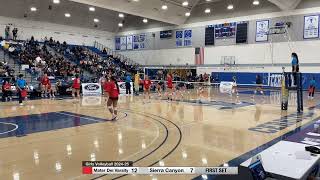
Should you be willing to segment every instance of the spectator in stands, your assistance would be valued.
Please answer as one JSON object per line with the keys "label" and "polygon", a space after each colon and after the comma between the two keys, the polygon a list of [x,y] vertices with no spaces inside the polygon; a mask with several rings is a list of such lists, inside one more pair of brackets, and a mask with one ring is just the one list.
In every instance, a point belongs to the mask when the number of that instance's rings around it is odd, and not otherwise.
{"label": "spectator in stands", "polygon": [[2,85],[2,101],[5,101],[12,100],[12,96],[11,85],[8,80],[4,80],[3,84]]}
{"label": "spectator in stands", "polygon": [[9,40],[10,36],[10,26],[6,26],[5,29],[5,39],[8,40]]}
{"label": "spectator in stands", "polygon": [[106,48],[103,49],[103,54],[107,54]]}
{"label": "spectator in stands", "polygon": [[15,27],[12,31],[13,36],[13,40],[17,40],[18,29],[16,28]]}

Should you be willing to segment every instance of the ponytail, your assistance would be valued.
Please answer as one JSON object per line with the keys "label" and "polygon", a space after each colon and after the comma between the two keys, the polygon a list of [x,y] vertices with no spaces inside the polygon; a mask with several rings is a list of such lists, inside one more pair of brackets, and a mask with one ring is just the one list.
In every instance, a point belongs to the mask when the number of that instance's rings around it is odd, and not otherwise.
{"label": "ponytail", "polygon": [[118,92],[119,93],[120,93],[120,89],[116,79],[115,76],[112,76],[111,78],[112,82],[113,80],[116,85]]}

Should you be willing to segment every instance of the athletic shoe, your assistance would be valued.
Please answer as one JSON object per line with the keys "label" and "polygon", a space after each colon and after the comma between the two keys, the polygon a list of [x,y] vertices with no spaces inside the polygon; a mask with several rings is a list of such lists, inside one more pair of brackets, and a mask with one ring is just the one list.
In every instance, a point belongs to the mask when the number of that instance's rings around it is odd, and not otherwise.
{"label": "athletic shoe", "polygon": [[18,105],[22,106],[25,104],[21,103]]}

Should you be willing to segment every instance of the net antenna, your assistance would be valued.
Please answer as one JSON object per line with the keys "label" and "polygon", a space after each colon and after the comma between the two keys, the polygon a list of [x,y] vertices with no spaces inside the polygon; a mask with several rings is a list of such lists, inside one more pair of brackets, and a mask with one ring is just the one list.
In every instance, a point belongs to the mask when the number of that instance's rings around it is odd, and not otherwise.
{"label": "net antenna", "polygon": [[275,25],[269,28],[268,35],[270,39],[270,48],[272,65],[274,65],[274,40],[277,39],[282,38],[280,39],[285,39],[285,40],[288,44],[288,45],[290,52],[289,51],[290,55],[293,51],[293,49],[292,40],[289,31],[289,29],[292,23],[290,22],[286,22],[283,21],[275,23]]}

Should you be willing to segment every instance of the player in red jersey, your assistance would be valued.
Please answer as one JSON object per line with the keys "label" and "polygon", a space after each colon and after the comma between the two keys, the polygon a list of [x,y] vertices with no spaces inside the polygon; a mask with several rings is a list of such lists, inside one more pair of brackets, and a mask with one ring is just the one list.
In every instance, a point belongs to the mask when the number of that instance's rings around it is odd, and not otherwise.
{"label": "player in red jersey", "polygon": [[73,79],[72,90],[72,94],[73,98],[78,97],[78,98],[80,97],[80,93],[81,81],[78,74],[76,74],[75,77],[74,81]]}
{"label": "player in red jersey", "polygon": [[171,100],[172,102],[173,96],[173,91],[174,91],[173,87],[174,89],[173,84],[173,79],[172,74],[168,74],[167,77],[167,86],[168,92],[166,93],[168,93],[167,97],[168,95],[168,100]]}
{"label": "player in red jersey", "polygon": [[110,80],[110,81],[105,83],[105,88],[104,88],[106,93],[107,93],[109,97],[107,102],[107,106],[109,110],[112,115],[112,119],[110,120],[116,120],[117,116],[117,106],[120,92],[118,84],[115,77],[113,75]]}
{"label": "player in red jersey", "polygon": [[47,73],[44,73],[43,77],[41,79],[41,85],[42,93],[42,97],[47,97],[48,93],[48,89],[50,81],[47,75]]}
{"label": "player in red jersey", "polygon": [[150,100],[150,91],[151,81],[147,75],[145,75],[145,79],[143,83],[144,89],[144,98],[145,100],[147,95],[149,100]]}

